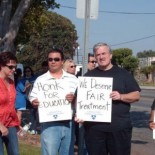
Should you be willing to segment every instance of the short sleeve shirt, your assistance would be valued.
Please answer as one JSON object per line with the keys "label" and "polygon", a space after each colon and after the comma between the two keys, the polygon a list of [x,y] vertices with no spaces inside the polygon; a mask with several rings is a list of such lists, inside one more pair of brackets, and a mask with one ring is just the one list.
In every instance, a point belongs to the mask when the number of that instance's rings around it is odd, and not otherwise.
{"label": "short sleeve shirt", "polygon": [[9,79],[9,88],[7,88],[2,78],[0,78],[0,121],[4,126],[8,127],[19,126],[19,122],[15,109],[15,102],[16,92],[13,80]]}
{"label": "short sleeve shirt", "polygon": [[[121,94],[125,94],[136,91],[141,91],[135,79],[134,78],[129,72],[122,68],[115,66],[114,66],[109,70],[104,71],[99,69],[98,67],[91,71],[87,72],[85,76],[92,77],[109,77],[113,78],[113,91],[117,91]],[[92,125],[99,124],[103,127],[104,131],[110,131],[119,130],[123,129],[127,127],[132,127],[130,116],[130,104],[118,100],[116,101],[113,100],[112,103],[112,122],[110,123],[90,123],[88,122],[84,123],[89,125],[92,124]]]}
{"label": "short sleeve shirt", "polygon": [[[63,84],[65,88],[66,92],[71,93],[75,93],[76,89],[77,89],[78,81],[77,77],[64,71],[63,70],[63,74],[61,78],[63,80]],[[39,92],[37,87],[37,83],[43,83],[44,81],[48,81],[49,85],[50,83],[50,82],[54,80],[55,81],[60,80],[53,77],[52,76],[49,71],[47,72],[44,74],[38,77],[34,83],[33,88],[30,94],[29,99],[32,103],[33,100],[38,98],[38,94]]]}

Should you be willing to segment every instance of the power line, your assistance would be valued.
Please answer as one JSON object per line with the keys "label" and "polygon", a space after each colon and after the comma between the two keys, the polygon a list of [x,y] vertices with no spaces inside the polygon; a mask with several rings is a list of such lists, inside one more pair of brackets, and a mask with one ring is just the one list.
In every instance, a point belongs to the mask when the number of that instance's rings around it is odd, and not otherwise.
{"label": "power line", "polygon": [[[154,35],[149,36],[137,39],[129,41],[119,43],[110,45],[111,47],[114,46],[123,45],[123,44],[136,42],[142,40],[150,38],[155,37],[155,33]],[[94,48],[90,48],[88,49],[92,49]]]}
{"label": "power line", "polygon": [[75,11],[76,7],[66,6],[61,5],[59,6],[65,8],[74,9]]}
{"label": "power line", "polygon": [[108,11],[98,11],[102,13],[106,13],[119,14],[134,14],[134,15],[136,14],[139,15],[137,14],[142,15],[154,15],[155,13],[144,13],[143,11],[143,13],[129,12],[122,12]]}
{"label": "power line", "polygon": [[[113,11],[105,11],[99,10],[100,13],[104,13],[115,14],[132,14],[136,15],[134,14],[141,15],[154,15],[155,14],[153,11],[152,13],[150,12],[151,13],[145,12],[139,12],[141,13],[133,12],[124,12],[120,11],[122,12],[117,11],[119,12]],[[73,9],[74,9],[75,11],[76,7],[66,6],[61,5],[60,7],[64,8]]]}
{"label": "power line", "polygon": [[[100,11],[98,12],[104,13],[119,14],[130,14],[145,15],[154,15],[155,13],[141,12],[142,13],[130,12],[123,12],[109,11]],[[155,37],[155,33],[154,35],[148,36],[141,38],[129,41],[119,43],[111,45],[112,46],[116,46],[128,43],[131,43],[146,39],[150,38]],[[75,11],[76,7],[74,7],[61,5],[61,7],[70,9],[74,9]],[[91,47],[90,49],[92,49]]]}
{"label": "power line", "polygon": [[155,33],[154,35],[149,36],[137,39],[133,40],[120,43],[111,45],[112,46],[116,46],[128,43],[136,42],[142,40],[150,38],[155,37]]}

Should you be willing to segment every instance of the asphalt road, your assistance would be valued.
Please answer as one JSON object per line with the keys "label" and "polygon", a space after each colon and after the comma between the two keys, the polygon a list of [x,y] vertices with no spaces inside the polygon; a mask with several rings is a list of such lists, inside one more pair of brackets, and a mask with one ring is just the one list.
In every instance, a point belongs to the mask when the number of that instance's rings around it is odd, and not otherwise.
{"label": "asphalt road", "polygon": [[132,143],[132,148],[131,155],[155,155],[155,140],[153,140],[153,137],[152,132],[148,127],[148,123],[150,111],[150,107],[154,99],[155,95],[155,90],[142,90],[141,95],[142,96],[139,102],[133,104],[131,108],[131,116],[133,124],[133,128]]}

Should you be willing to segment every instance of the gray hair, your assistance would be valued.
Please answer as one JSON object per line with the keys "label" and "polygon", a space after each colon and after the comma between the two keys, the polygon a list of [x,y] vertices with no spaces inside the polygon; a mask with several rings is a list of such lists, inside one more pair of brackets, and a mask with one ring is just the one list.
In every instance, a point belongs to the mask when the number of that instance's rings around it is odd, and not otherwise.
{"label": "gray hair", "polygon": [[71,63],[75,64],[73,60],[72,59],[68,59],[64,62],[63,67],[63,68],[66,72],[68,68],[70,63]]}
{"label": "gray hair", "polygon": [[94,55],[95,53],[99,47],[106,46],[109,48],[109,52],[112,53],[112,51],[109,45],[105,43],[98,43],[94,45],[93,49]]}

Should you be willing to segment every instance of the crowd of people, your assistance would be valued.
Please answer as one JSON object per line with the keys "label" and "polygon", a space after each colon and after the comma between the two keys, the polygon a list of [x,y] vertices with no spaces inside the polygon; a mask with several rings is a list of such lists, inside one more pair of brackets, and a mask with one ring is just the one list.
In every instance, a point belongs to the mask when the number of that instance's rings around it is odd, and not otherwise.
{"label": "crowd of people", "polygon": [[[22,122],[23,116],[23,112],[27,110],[29,111],[29,117],[30,125],[28,129],[29,134],[37,134],[38,114],[38,107],[40,103],[39,96],[42,92],[38,91],[38,85],[43,86],[44,82],[51,83],[55,82],[58,92],[60,88],[63,89],[63,93],[65,94],[65,100],[67,101],[71,108],[72,115],[70,120],[51,121],[39,123],[40,127],[41,143],[41,147],[42,155],[66,155],[73,155],[75,145],[78,150],[79,138],[79,123],[83,124],[85,132],[84,133],[85,144],[87,152],[84,154],[91,155],[130,155],[131,149],[132,123],[130,117],[130,104],[140,100],[140,88],[133,76],[126,70],[117,66],[112,63],[112,53],[109,45],[105,43],[99,43],[95,45],[94,44],[93,53],[88,55],[88,66],[87,64],[88,71],[82,76],[89,77],[109,77],[113,78],[113,87],[110,96],[112,100],[112,111],[111,115],[112,119],[110,123],[100,122],[92,122],[76,119],[76,99],[79,73],[76,73],[76,63],[71,59],[64,59],[63,51],[56,49],[49,51],[47,61],[42,63],[42,72],[35,74],[30,66],[24,67],[23,74],[21,69],[17,68],[17,58],[10,52],[6,52],[0,53],[0,154],[4,155],[4,149],[3,145],[5,143],[8,155],[19,155],[18,136],[19,131],[23,130],[23,126]],[[150,129],[155,129],[154,117],[155,109],[155,101],[154,101],[151,108],[149,123]],[[59,84],[62,80],[64,86],[60,87]]]}

